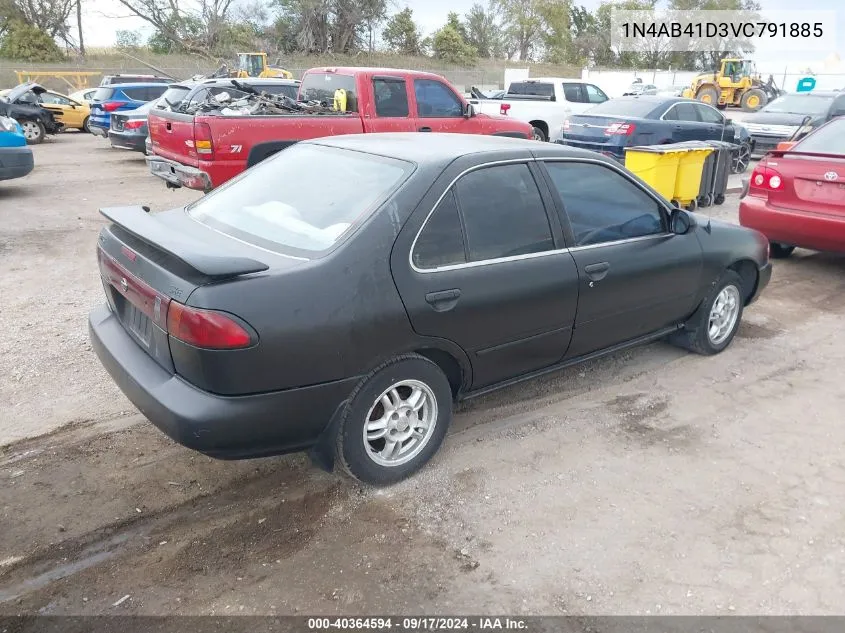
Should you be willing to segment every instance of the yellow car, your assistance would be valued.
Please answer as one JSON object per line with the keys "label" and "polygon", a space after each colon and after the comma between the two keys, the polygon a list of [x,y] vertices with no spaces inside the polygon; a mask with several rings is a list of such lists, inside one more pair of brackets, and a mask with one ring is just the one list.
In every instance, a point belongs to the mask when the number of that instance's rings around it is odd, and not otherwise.
{"label": "yellow car", "polygon": [[[34,89],[26,92],[17,98],[18,103],[38,104],[52,112],[57,122],[62,123],[65,129],[78,129],[89,133],[88,123],[90,112],[89,104],[56,92],[47,90],[37,84],[33,84]],[[0,96],[4,96],[12,90],[2,90]]]}

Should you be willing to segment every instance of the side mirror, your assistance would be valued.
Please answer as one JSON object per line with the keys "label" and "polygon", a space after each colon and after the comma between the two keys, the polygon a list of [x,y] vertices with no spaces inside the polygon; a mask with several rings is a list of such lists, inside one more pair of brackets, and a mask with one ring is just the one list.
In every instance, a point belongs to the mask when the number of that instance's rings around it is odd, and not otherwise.
{"label": "side mirror", "polygon": [[684,235],[689,232],[693,224],[692,219],[688,212],[682,209],[676,208],[672,212],[670,218],[670,228],[672,233],[676,235]]}
{"label": "side mirror", "polygon": [[472,103],[467,103],[465,107],[464,113],[464,117],[468,119],[476,116],[475,108]]}

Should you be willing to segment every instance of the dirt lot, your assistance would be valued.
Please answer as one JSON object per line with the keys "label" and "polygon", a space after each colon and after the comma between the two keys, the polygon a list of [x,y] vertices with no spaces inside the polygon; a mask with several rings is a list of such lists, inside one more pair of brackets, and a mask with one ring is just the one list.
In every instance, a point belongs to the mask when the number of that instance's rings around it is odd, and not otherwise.
{"label": "dirt lot", "polygon": [[[144,421],[102,371],[87,342],[86,313],[102,296],[93,257],[101,205],[146,203],[157,209],[187,202],[193,194],[169,191],[147,174],[142,156],[107,148],[101,139],[68,134],[36,148],[37,171],[24,180],[0,184],[0,352],[0,515],[0,613],[101,614],[485,613],[566,614],[835,614],[845,605],[845,470],[843,462],[845,259],[803,252],[776,266],[772,284],[762,300],[749,309],[735,344],[719,357],[701,358],[659,343],[492,395],[463,408],[439,456],[419,476],[383,491],[369,490],[312,468],[302,455],[236,463],[214,461],[176,446]],[[731,199],[714,213],[735,221],[738,200]]]}

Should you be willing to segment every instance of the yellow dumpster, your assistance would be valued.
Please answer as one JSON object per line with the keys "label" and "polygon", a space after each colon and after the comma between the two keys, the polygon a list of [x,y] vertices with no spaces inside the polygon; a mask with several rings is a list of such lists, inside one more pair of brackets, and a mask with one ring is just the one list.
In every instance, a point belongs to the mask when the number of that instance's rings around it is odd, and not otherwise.
{"label": "yellow dumpster", "polygon": [[700,195],[705,163],[707,158],[716,148],[710,147],[692,147],[688,145],[686,151],[680,155],[680,161],[677,171],[673,196],[674,200],[681,206],[694,210],[697,205],[696,202]]}
{"label": "yellow dumpster", "polygon": [[671,145],[662,145],[660,146],[645,146],[625,148],[625,167],[653,188],[668,200],[672,199],[675,193],[681,156],[690,150],[684,149],[673,149]]}

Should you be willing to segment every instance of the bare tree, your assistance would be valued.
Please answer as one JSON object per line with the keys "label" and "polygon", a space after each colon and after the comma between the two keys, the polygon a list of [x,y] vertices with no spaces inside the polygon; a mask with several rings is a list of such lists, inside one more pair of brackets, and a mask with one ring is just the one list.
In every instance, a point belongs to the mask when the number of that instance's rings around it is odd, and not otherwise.
{"label": "bare tree", "polygon": [[85,52],[83,32],[82,21],[81,0],[76,0],[76,8],[77,28],[79,44],[79,52],[81,56],[85,57]]}

